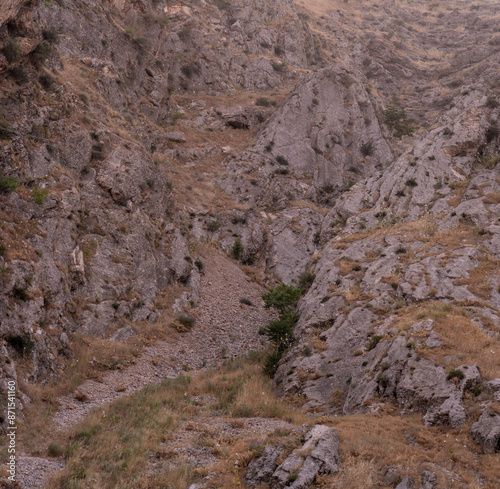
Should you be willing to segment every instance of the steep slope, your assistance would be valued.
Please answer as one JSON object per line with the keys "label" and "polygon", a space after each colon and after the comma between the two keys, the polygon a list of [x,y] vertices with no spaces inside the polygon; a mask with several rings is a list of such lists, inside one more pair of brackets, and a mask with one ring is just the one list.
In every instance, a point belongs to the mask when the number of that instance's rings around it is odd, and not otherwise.
{"label": "steep slope", "polygon": [[[54,2],[8,2],[0,8],[0,89],[1,292],[2,386],[12,377],[19,381],[19,410],[32,404],[27,417],[38,410],[76,421],[96,407],[141,388],[147,381],[175,375],[180,368],[200,370],[267,344],[255,333],[271,317],[259,301],[260,285],[284,282],[308,288],[300,302],[294,342],[283,357],[273,382],[276,391],[309,416],[256,406],[245,384],[256,366],[244,367],[241,380],[217,393],[210,384],[197,384],[172,404],[219,417],[217,406],[224,404],[226,416],[274,416],[335,426],[340,437],[340,473],[318,476],[316,483],[328,487],[410,487],[420,479],[422,487],[496,487],[500,479],[495,464],[498,442],[500,283],[499,67],[498,4],[489,0],[482,3],[379,0],[373,2],[318,0],[305,3],[282,0],[161,2],[58,0]],[[305,462],[309,453],[297,442],[306,432],[287,423],[284,442],[264,420],[258,449],[245,429],[238,446],[246,463],[228,466],[234,438],[215,441],[207,455],[206,439],[188,438],[189,426],[175,436],[191,443],[149,465],[158,483],[161,470],[193,460],[218,469],[197,471],[198,487],[231,487],[242,484],[247,464],[270,445]],[[91,488],[91,478],[76,477],[85,450],[75,452],[57,484]],[[32,438],[29,455],[45,456],[48,434],[26,421],[25,441]],[[388,443],[378,451],[376,438],[361,441],[368,427],[391,433]],[[82,442],[81,432],[59,432],[67,444]],[[46,463],[38,458],[25,458],[24,474]],[[224,386],[233,373],[230,365],[218,381]],[[455,439],[451,455],[443,447],[449,435]],[[238,279],[224,290],[224,273]],[[106,466],[91,469],[106,481]],[[300,476],[292,471],[280,476],[283,480]],[[192,478],[183,475],[176,483],[180,487]],[[231,332],[235,317],[241,329]]]}

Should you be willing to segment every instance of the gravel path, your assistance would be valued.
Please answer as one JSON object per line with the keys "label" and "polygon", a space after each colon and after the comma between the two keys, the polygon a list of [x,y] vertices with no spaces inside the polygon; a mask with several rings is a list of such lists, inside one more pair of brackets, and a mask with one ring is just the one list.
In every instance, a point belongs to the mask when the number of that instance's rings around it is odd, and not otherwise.
{"label": "gravel path", "polygon": [[[104,405],[118,398],[140,390],[148,384],[161,382],[164,378],[173,378],[185,370],[190,370],[190,375],[203,368],[209,368],[221,363],[224,359],[243,354],[249,351],[262,348],[263,337],[258,334],[258,329],[273,318],[273,312],[265,310],[261,296],[263,289],[250,280],[248,276],[232,262],[222,255],[214,253],[204,258],[204,273],[201,284],[201,296],[197,309],[199,315],[192,330],[182,334],[173,343],[161,342],[145,349],[134,365],[104,375],[101,383],[89,379],[77,389],[87,397],[85,402],[78,401],[72,394],[59,398],[61,408],[54,416],[54,426],[64,431],[78,423],[93,409]],[[25,457],[19,465],[18,479],[23,489],[40,489],[49,472],[60,470],[62,464],[44,459]],[[239,303],[244,296],[254,304],[250,306]]]}
{"label": "gravel path", "polygon": [[49,476],[58,471],[64,469],[64,463],[57,460],[48,460],[43,458],[19,456],[17,462],[17,479],[23,489],[40,489],[44,487]]}

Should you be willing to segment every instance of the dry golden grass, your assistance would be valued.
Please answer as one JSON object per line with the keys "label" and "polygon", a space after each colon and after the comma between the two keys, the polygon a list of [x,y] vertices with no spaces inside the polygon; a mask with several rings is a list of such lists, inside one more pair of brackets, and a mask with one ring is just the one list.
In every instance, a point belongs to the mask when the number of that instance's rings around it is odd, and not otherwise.
{"label": "dry golden grass", "polygon": [[[19,439],[25,448],[35,454],[44,455],[43,450],[47,445],[47,441],[53,434],[51,418],[59,406],[57,398],[63,395],[74,392],[86,379],[101,381],[103,375],[107,372],[125,367],[134,363],[143,347],[154,344],[157,340],[174,341],[178,334],[169,325],[174,319],[168,311],[175,300],[184,289],[180,287],[171,287],[161,292],[158,297],[156,307],[163,310],[161,318],[156,324],[145,321],[128,324],[136,331],[137,335],[122,342],[118,342],[86,336],[79,333],[74,335],[69,345],[74,355],[70,360],[59,360],[58,380],[52,380],[44,384],[36,384],[20,381],[20,387],[31,399],[31,404],[26,407],[26,413],[25,422],[20,425]],[[21,379],[29,376],[31,365],[27,362],[20,362],[18,366]],[[61,333],[49,330],[52,334]]]}
{"label": "dry golden grass", "polygon": [[[470,318],[466,310],[448,303],[436,302],[428,302],[402,309],[398,311],[398,319],[392,326],[403,332],[407,332],[410,326],[423,319],[429,318],[434,320],[433,328],[443,343],[439,348],[418,350],[420,354],[449,369],[456,367],[462,364],[473,364],[478,365],[484,378],[489,379],[500,377],[500,358],[497,354],[500,350],[500,335],[496,334],[492,336],[480,329]],[[427,332],[423,331],[417,334],[413,333],[414,337],[424,338],[428,336]],[[455,356],[457,361],[450,363],[445,361],[445,357]]]}
{"label": "dry golden grass", "polygon": [[454,285],[467,285],[468,290],[481,299],[490,300],[492,292],[493,286],[491,282],[494,277],[500,275],[500,260],[494,256],[486,254],[482,257],[480,265],[476,268],[469,271],[469,277],[455,280]]}
{"label": "dry golden grass", "polygon": [[318,421],[333,427],[338,431],[340,443],[340,470],[338,476],[330,476],[322,478],[320,487],[328,488],[357,489],[361,487],[372,487],[370,479],[379,474],[387,464],[398,466],[400,475],[408,475],[418,482],[420,471],[427,468],[437,472],[438,480],[438,487],[457,488],[462,486],[444,471],[440,472],[434,464],[459,475],[471,488],[477,481],[474,471],[479,469],[481,474],[487,478],[486,488],[493,489],[500,481],[498,468],[483,462],[489,462],[488,458],[481,455],[475,460],[480,448],[470,440],[468,431],[470,426],[455,430],[439,427],[424,427],[420,415],[400,416],[388,414],[382,415],[378,414],[372,415],[362,415],[333,418],[322,418]]}
{"label": "dry golden grass", "polygon": [[[234,487],[235,479],[244,477],[243,469],[255,455],[255,450],[273,442],[272,436],[285,437],[289,432],[274,434],[268,439],[263,439],[255,449],[256,434],[247,428],[243,417],[264,417],[287,421],[293,427],[310,421],[306,416],[275,396],[269,379],[263,376],[259,355],[248,359],[232,360],[216,371],[204,372],[193,378],[182,376],[155,386],[148,386],[140,392],[120,399],[92,413],[64,439],[60,438],[56,442],[65,446],[68,462],[66,469],[52,480],[50,487],[63,488],[71,481],[73,489],[94,488],[160,488],[185,489],[194,475],[173,448],[201,445],[209,448],[217,460],[215,466],[197,470],[198,476],[206,470],[219,472],[217,487]],[[157,458],[169,461],[160,472],[152,476],[148,461],[153,453]],[[217,427],[221,421],[230,422],[234,429],[240,430],[243,435],[236,437],[224,434]],[[209,395],[211,402],[192,402],[193,397],[202,398]],[[296,448],[298,440],[290,439],[287,443]]]}

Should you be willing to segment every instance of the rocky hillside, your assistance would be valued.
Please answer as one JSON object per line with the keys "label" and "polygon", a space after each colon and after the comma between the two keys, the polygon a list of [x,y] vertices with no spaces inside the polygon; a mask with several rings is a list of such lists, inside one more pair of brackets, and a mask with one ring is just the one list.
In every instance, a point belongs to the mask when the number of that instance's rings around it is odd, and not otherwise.
{"label": "rocky hillside", "polygon": [[[52,487],[113,487],[102,466],[83,478],[78,468],[90,455],[83,450],[46,452],[49,439],[40,427],[50,416],[60,428],[57,444],[80,443],[71,426],[95,409],[123,396],[135,410],[132,394],[148,383],[175,377],[181,369],[200,376],[186,392],[195,407],[188,416],[206,416],[204,430],[177,423],[176,451],[150,465],[156,446],[146,448],[155,487],[231,487],[235,485],[273,487],[497,487],[500,448],[500,57],[499,4],[493,0],[478,3],[387,0],[297,0],[167,0],[9,0],[0,6],[0,314],[2,407],[7,403],[7,381],[17,380],[18,415],[23,423],[22,475],[23,487],[41,487],[47,472],[66,467]],[[297,324],[272,380],[276,400],[268,384],[247,384],[258,370],[253,362],[217,373],[222,392],[214,391],[207,369],[253,349],[270,348],[257,331],[275,317],[258,296],[281,282],[301,288]],[[252,385],[280,407],[273,411],[250,402]],[[259,448],[254,451],[248,425],[261,418]],[[119,484],[145,483],[146,473],[125,472]],[[218,423],[235,423],[224,440],[214,437],[220,426],[209,421],[214,415]],[[167,480],[157,475],[176,466],[197,467]],[[182,397],[165,399],[175,419],[181,415]],[[237,439],[240,457],[232,467],[223,464]],[[278,421],[269,418],[282,418],[287,436],[272,435]]]}

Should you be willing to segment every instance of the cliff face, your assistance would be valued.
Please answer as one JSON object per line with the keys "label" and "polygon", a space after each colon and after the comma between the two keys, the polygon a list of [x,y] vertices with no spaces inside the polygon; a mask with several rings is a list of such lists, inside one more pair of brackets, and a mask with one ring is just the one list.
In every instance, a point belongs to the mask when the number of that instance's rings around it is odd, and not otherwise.
{"label": "cliff face", "polygon": [[300,317],[293,344],[284,356],[273,383],[278,393],[299,398],[309,412],[322,415],[384,412],[388,408],[422,413],[425,424],[462,429],[478,421],[473,437],[493,451],[499,448],[477,413],[498,400],[500,303],[499,43],[497,6],[493,1],[477,6],[458,1],[449,6],[428,2],[376,1],[367,9],[364,2],[294,2],[282,0],[164,2],[140,0],[86,1],[60,0],[40,2],[3,1],[0,11],[0,210],[2,219],[0,249],[0,318],[2,380],[17,376],[27,383],[45,383],[58,378],[74,354],[75,338],[101,338],[106,346],[128,335],[174,337],[168,326],[179,314],[197,315],[203,271],[202,254],[221,250],[236,259],[247,275],[263,284],[304,282],[304,272],[312,284],[299,303]]}

